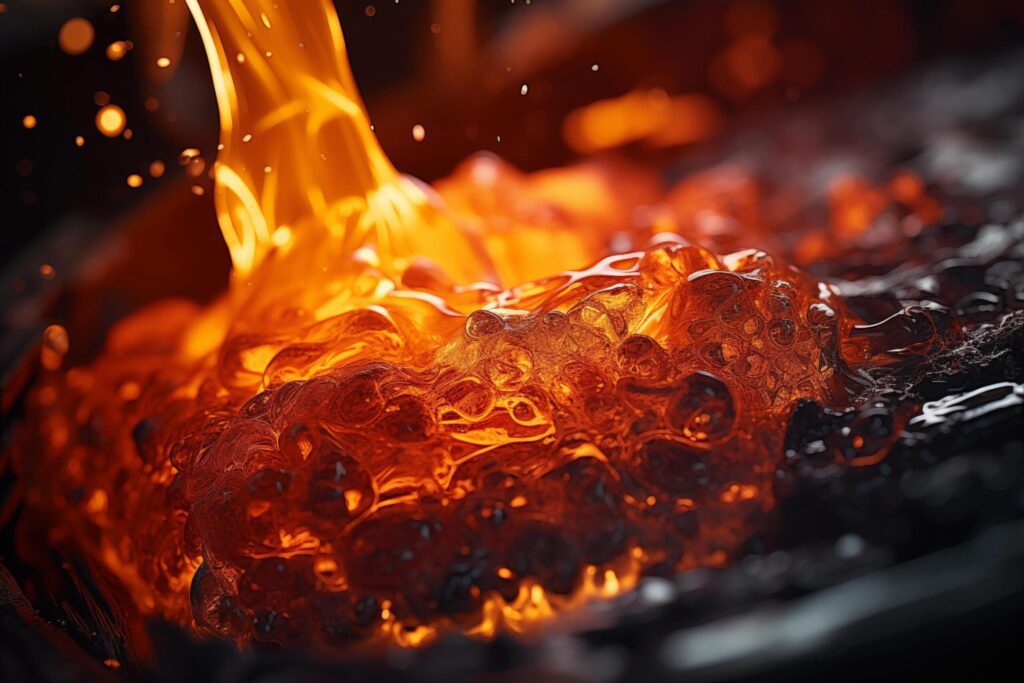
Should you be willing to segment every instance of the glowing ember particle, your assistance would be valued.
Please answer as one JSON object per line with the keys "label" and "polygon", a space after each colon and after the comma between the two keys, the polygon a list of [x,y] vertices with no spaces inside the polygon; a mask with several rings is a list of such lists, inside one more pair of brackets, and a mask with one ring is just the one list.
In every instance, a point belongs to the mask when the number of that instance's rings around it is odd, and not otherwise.
{"label": "glowing ember particle", "polygon": [[168,68],[171,64],[171,60],[167,57],[159,57],[156,61],[156,65],[160,68]]}
{"label": "glowing ember particle", "polygon": [[25,115],[22,120],[22,125],[27,129],[31,129],[35,128],[38,122],[36,116],[29,114],[31,115]]}
{"label": "glowing ember particle", "polygon": [[45,263],[40,265],[38,271],[44,279],[52,279],[55,275],[55,269],[51,264]]}
{"label": "glowing ember particle", "polygon": [[591,71],[593,72],[597,72],[599,69],[599,65],[596,63],[595,63],[591,65]]}
{"label": "glowing ember particle", "polygon": [[59,325],[50,325],[44,330],[43,341],[45,346],[58,355],[66,355],[69,349],[69,341],[67,332],[65,328]]}
{"label": "glowing ember particle", "polygon": [[186,148],[179,153],[178,158],[178,163],[183,166],[187,165],[197,158],[201,156],[201,152],[198,148]]}
{"label": "glowing ember particle", "polygon": [[412,129],[412,135],[413,139],[417,142],[421,142],[425,139],[426,135],[426,131],[423,125],[419,124],[415,124]]}
{"label": "glowing ember particle", "polygon": [[196,185],[192,185],[190,188],[191,192],[197,196],[202,196],[205,194],[205,190],[202,186]]}
{"label": "glowing ember particle", "polygon": [[118,105],[108,104],[100,109],[97,114],[95,120],[97,129],[104,135],[111,138],[119,136],[125,129],[127,121],[124,111]]}
{"label": "glowing ember particle", "polygon": [[889,186],[890,192],[894,199],[906,205],[912,205],[924,195],[924,185],[918,176],[912,171],[907,170],[897,173],[890,181]]}
{"label": "glowing ember particle", "polygon": [[59,30],[58,37],[58,44],[64,52],[70,55],[80,55],[89,49],[94,41],[95,33],[93,26],[87,19],[76,17],[66,21]]}
{"label": "glowing ember particle", "polygon": [[619,97],[596,101],[571,112],[563,122],[563,136],[570,147],[579,153],[592,153],[639,141],[643,141],[654,147],[668,147],[696,142],[714,135],[721,127],[723,116],[720,109],[710,97],[699,93],[670,95],[663,90],[655,88],[633,91]]}
{"label": "glowing ember particle", "polygon": [[149,172],[152,178],[159,178],[163,176],[165,172],[165,165],[161,160],[156,160],[151,163],[149,167]]}
{"label": "glowing ember particle", "polygon": [[126,183],[131,187],[136,188],[140,187],[143,183],[143,179],[141,175],[137,174],[132,174],[128,176]]}
{"label": "glowing ember particle", "polygon": [[85,143],[85,140],[83,136],[79,135],[75,137],[75,143],[77,147],[83,147]]}
{"label": "glowing ember particle", "polygon": [[50,325],[44,330],[40,352],[40,359],[42,366],[48,370],[56,370],[60,368],[69,349],[69,337],[66,329],[60,325]]}
{"label": "glowing ember particle", "polygon": [[86,510],[91,513],[94,514],[102,512],[106,509],[108,500],[106,492],[101,489],[96,489],[89,498],[86,504]]}
{"label": "glowing ember particle", "polygon": [[528,92],[529,89],[527,84],[523,83],[520,89],[520,94],[525,96]]}
{"label": "glowing ember particle", "polygon": [[128,53],[128,44],[124,41],[116,41],[109,44],[106,49],[106,57],[112,61],[119,61]]}
{"label": "glowing ember particle", "polygon": [[364,12],[367,17],[371,17],[375,16],[376,12],[375,6],[371,4],[365,7]]}
{"label": "glowing ember particle", "polygon": [[202,175],[206,167],[206,161],[201,157],[197,156],[189,160],[185,166],[186,172],[190,177],[197,178]]}
{"label": "glowing ember particle", "polygon": [[138,382],[132,381],[128,381],[121,385],[118,393],[122,399],[129,401],[137,399],[141,394],[141,387]]}
{"label": "glowing ember particle", "polygon": [[248,143],[253,139],[253,135],[251,134],[245,134],[242,139],[243,144],[244,143]]}

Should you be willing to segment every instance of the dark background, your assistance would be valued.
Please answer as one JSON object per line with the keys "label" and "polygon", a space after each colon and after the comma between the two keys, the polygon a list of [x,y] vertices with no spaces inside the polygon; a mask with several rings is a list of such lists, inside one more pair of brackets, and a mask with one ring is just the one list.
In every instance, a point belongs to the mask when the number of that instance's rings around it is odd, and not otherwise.
{"label": "dark background", "polygon": [[[339,0],[353,68],[382,143],[398,168],[429,180],[445,175],[465,155],[488,148],[526,170],[567,162],[573,157],[560,136],[560,123],[569,110],[599,98],[619,95],[639,86],[661,87],[670,92],[710,92],[724,107],[733,126],[757,121],[767,112],[883,79],[941,55],[997,49],[1024,40],[1024,3],[1014,0],[867,0],[855,2],[796,0],[765,2],[777,16],[776,38],[816,45],[822,70],[813,83],[795,83],[787,74],[741,98],[727,96],[709,84],[709,64],[728,39],[722,16],[736,3],[719,0],[531,0],[477,0],[377,0],[373,2]],[[0,4],[0,235],[0,266],[65,217],[85,215],[98,225],[128,213],[137,202],[154,191],[188,192],[175,159],[183,148],[198,147],[210,159],[216,144],[216,111],[199,37],[187,22],[155,28],[142,0],[124,0],[116,13],[107,0],[7,0]],[[126,110],[132,140],[103,138],[93,126],[98,91]],[[97,30],[94,44],[85,54],[70,57],[56,45],[59,27],[73,15],[88,18]],[[133,40],[134,48],[120,61],[109,61],[103,50],[114,40]],[[154,69],[155,56],[168,45],[181,52],[172,69]],[[153,160],[162,160],[169,172],[157,181],[145,172]],[[426,141],[414,143],[410,131],[417,122],[427,127]],[[146,178],[143,188],[129,189],[125,179],[135,172]],[[36,129],[26,130],[20,122],[27,113],[38,117]],[[156,111],[147,111],[145,101],[152,96],[160,101]],[[74,146],[75,135],[86,137],[84,148]],[[521,84],[529,84],[529,95],[520,96]]]}

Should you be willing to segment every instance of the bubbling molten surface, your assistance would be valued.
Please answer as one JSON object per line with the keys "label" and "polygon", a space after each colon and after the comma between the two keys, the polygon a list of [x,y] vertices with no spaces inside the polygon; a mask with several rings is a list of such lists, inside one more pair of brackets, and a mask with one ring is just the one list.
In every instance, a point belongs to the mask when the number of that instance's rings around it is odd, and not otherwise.
{"label": "bubbling molten surface", "polygon": [[[221,109],[224,148],[215,169],[219,218],[236,267],[231,290],[206,310],[179,301],[157,304],[117,324],[101,357],[88,367],[46,373],[29,401],[35,441],[18,456],[29,504],[43,515],[47,544],[75,551],[120,586],[110,597],[124,612],[157,615],[235,639],[332,648],[381,637],[415,645],[449,628],[487,637],[500,628],[516,629],[594,596],[612,596],[632,586],[640,575],[728,562],[772,500],[771,485],[787,417],[800,397],[833,406],[849,405],[849,370],[868,363],[870,349],[850,334],[855,321],[831,287],[758,250],[715,256],[655,222],[624,230],[636,205],[664,201],[645,176],[581,167],[524,176],[491,157],[474,158],[434,191],[396,173],[377,145],[348,69],[340,27],[329,2],[188,0],[208,48]],[[866,458],[883,451],[890,429],[854,443]]]}

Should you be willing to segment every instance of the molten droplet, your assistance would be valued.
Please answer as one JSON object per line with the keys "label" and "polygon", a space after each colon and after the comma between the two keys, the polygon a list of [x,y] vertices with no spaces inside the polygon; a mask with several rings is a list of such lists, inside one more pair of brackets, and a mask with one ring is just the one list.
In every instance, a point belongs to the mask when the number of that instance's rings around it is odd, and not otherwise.
{"label": "molten droplet", "polygon": [[27,129],[34,129],[38,123],[37,118],[33,115],[29,114],[24,116],[22,120],[22,125]]}
{"label": "molten droplet", "polygon": [[58,44],[65,53],[72,55],[80,55],[89,49],[94,41],[95,33],[93,26],[87,19],[77,17],[68,20],[63,24],[58,34]]}
{"label": "molten droplet", "polygon": [[419,124],[415,124],[412,129],[412,133],[413,139],[417,142],[421,142],[425,139],[426,135],[426,131],[423,125]]}
{"label": "molten droplet", "polygon": [[85,143],[85,140],[83,136],[79,135],[75,137],[75,143],[77,147],[83,147]]}
{"label": "molten droplet", "polygon": [[127,179],[127,183],[130,187],[135,188],[140,187],[143,183],[143,179],[141,175],[137,174],[130,174]]}
{"label": "molten droplet", "polygon": [[171,60],[167,57],[159,57],[156,61],[156,65],[161,69],[169,67],[171,64]]}
{"label": "molten droplet", "polygon": [[159,178],[163,176],[165,172],[165,165],[162,161],[156,160],[151,163],[149,167],[149,172],[152,178]]}
{"label": "molten droplet", "polygon": [[104,135],[111,138],[121,135],[125,129],[127,121],[124,111],[118,105],[108,104],[100,109],[96,116],[95,121],[97,129]]}

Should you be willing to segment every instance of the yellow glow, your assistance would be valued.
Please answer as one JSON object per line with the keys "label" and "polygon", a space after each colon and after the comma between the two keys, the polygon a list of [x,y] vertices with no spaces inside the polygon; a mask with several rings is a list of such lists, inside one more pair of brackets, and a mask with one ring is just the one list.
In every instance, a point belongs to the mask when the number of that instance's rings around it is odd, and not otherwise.
{"label": "yellow glow", "polygon": [[124,111],[118,105],[108,104],[99,110],[95,120],[97,129],[104,135],[111,138],[119,136],[125,129],[127,123],[127,119]]}
{"label": "yellow glow", "polygon": [[124,57],[129,50],[128,43],[125,41],[115,41],[106,47],[106,57],[112,61],[118,61]]}
{"label": "yellow glow", "polygon": [[[396,172],[376,141],[348,63],[341,26],[332,4],[323,0],[309,0],[299,13],[270,0],[187,0],[207,49],[221,116],[221,150],[215,169],[215,197],[220,222],[234,262],[236,276],[246,280],[274,247],[268,226],[289,225],[303,253],[317,253],[333,279],[348,267],[346,255],[362,246],[372,246],[380,256],[383,271],[397,274],[413,253],[431,259],[452,276],[468,282],[488,275],[470,238],[459,231],[418,185]],[[267,165],[277,171],[272,174],[262,172]],[[305,264],[311,273],[322,269]]]}

